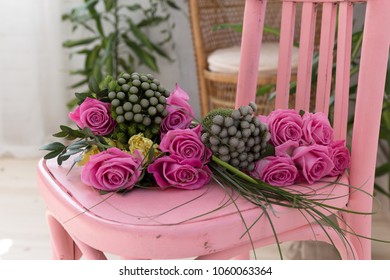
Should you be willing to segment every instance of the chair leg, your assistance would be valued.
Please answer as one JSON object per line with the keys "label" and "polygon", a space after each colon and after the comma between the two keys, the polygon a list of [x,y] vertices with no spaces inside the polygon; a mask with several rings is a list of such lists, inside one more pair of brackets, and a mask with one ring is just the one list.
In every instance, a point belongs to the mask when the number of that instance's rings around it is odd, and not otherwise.
{"label": "chair leg", "polygon": [[75,260],[81,258],[81,253],[74,241],[61,224],[52,215],[48,213],[47,218],[50,231],[52,247],[52,258],[56,260]]}
{"label": "chair leg", "polygon": [[107,259],[103,252],[91,247],[83,242],[75,238],[74,239],[77,245],[80,249],[84,257],[89,260],[107,260]]}

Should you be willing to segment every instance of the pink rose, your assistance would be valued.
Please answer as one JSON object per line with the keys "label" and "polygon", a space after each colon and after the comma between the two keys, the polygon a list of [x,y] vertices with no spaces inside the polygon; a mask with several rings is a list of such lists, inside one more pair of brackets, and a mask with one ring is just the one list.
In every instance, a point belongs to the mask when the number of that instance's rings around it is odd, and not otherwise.
{"label": "pink rose", "polygon": [[197,159],[205,164],[209,162],[212,153],[203,143],[201,140],[201,131],[202,127],[200,125],[192,129],[184,129],[170,130],[163,138],[159,146],[160,150],[164,152],[169,152],[172,157],[174,155],[184,159]]}
{"label": "pink rose", "polygon": [[329,145],[333,138],[333,130],[328,119],[326,115],[320,112],[314,114],[310,113],[306,113],[303,117],[303,130],[302,128],[303,133],[302,140],[305,144],[310,145],[315,143],[322,145]]}
{"label": "pink rose", "polygon": [[333,161],[332,161],[330,153],[330,148],[322,145],[315,144],[310,146],[301,146],[295,149],[292,158],[299,171],[302,176],[307,182],[311,184],[330,174],[334,167]]}
{"label": "pink rose", "polygon": [[251,173],[252,176],[261,180],[271,185],[276,186],[288,186],[294,184],[295,181],[298,175],[298,171],[290,157],[282,157],[268,156],[256,162],[255,169]]}
{"label": "pink rose", "polygon": [[115,120],[111,118],[110,109],[110,104],[88,97],[84,101],[81,105],[76,108],[74,112],[70,112],[69,115],[70,119],[74,121],[80,128],[88,127],[96,135],[102,135],[102,136],[110,134],[114,129],[116,124]]}
{"label": "pink rose", "polygon": [[201,161],[195,158],[191,159],[183,159],[173,156],[166,156],[159,158],[149,165],[148,172],[152,173],[158,185],[162,190],[170,187],[189,190],[199,189],[209,182],[211,178],[210,176],[211,172],[207,166]]}
{"label": "pink rose", "polygon": [[348,149],[345,145],[345,141],[343,140],[339,140],[331,143],[329,146],[331,149],[331,158],[334,164],[334,168],[329,175],[332,176],[337,176],[342,175],[349,166],[350,164],[350,154]]}
{"label": "pink rose", "polygon": [[131,190],[138,181],[142,172],[141,164],[143,159],[141,154],[137,150],[132,155],[122,151],[117,148],[111,148],[107,150],[91,156],[89,160],[82,170],[81,173],[81,178],[82,182],[95,188],[100,190],[107,191]]}
{"label": "pink rose", "polygon": [[302,133],[302,118],[295,110],[285,109],[277,109],[279,110],[272,111],[267,118],[261,117],[260,116],[260,120],[266,121],[271,137],[270,142],[275,146],[280,145],[290,140],[298,143],[301,141]]}
{"label": "pink rose", "polygon": [[275,156],[282,157],[292,157],[293,153],[294,153],[295,149],[299,147],[299,143],[291,140],[288,140],[288,141],[280,145],[275,147]]}
{"label": "pink rose", "polygon": [[169,130],[184,129],[189,127],[193,119],[194,115],[192,108],[188,102],[189,97],[177,84],[175,89],[167,99],[167,108],[168,114],[163,120],[161,124],[161,132],[162,136],[166,134]]}

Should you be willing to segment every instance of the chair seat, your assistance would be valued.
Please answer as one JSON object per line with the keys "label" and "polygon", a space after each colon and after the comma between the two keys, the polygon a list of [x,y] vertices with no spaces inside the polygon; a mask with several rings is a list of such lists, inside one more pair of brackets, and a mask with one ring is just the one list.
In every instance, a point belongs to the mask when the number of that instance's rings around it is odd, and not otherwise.
{"label": "chair seat", "polygon": [[[240,61],[240,48],[241,47],[237,46],[226,48],[214,50],[207,58],[208,66],[209,70],[213,72],[226,73],[238,73]],[[278,64],[279,43],[271,42],[264,42],[261,48],[259,64],[258,69],[260,75],[276,75]],[[292,51],[292,72],[295,73],[297,69],[298,61],[298,54],[299,48],[294,47]]]}
{"label": "chair seat", "polygon": [[[228,193],[215,183],[210,184],[202,189],[190,191],[171,189],[162,191],[155,189],[145,189],[137,188],[126,194],[111,193],[103,195],[80,181],[80,168],[76,167],[67,175],[71,162],[66,162],[62,166],[58,166],[55,160],[41,160],[39,165],[40,191],[46,202],[49,212],[61,223],[71,236],[77,236],[78,239],[92,247],[102,251],[130,258],[154,259],[181,258],[211,254],[232,247],[232,241],[238,246],[249,243],[251,239],[245,234],[246,228],[237,211],[238,206],[248,228],[263,213],[260,209],[232,192]],[[278,220],[276,231],[283,232],[305,225],[310,217],[305,217],[297,210],[278,206],[274,206],[269,212],[273,220]],[[331,199],[327,203],[333,206],[343,208],[347,202],[349,189],[341,184],[348,184],[348,176],[343,176],[340,181],[340,185],[331,185],[324,187],[323,183],[311,186],[309,191],[317,195],[331,193],[333,197],[338,199]],[[252,240],[256,240],[274,236],[268,220],[264,215],[250,231]],[[297,191],[309,192],[304,186],[292,186]],[[230,196],[234,197],[235,204],[231,202]],[[166,250],[161,250],[161,243]]]}

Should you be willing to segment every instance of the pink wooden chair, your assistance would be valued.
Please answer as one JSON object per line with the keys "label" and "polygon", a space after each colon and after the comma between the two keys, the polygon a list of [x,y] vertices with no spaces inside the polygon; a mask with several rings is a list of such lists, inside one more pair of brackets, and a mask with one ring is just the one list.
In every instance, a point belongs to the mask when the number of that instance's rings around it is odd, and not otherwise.
{"label": "pink wooden chair", "polygon": [[[212,184],[198,191],[183,191],[170,189],[165,191],[135,190],[125,196],[116,194],[101,195],[80,182],[77,167],[67,175],[68,165],[60,167],[52,160],[42,160],[39,165],[40,191],[47,205],[47,215],[51,233],[54,259],[77,259],[82,255],[89,259],[105,259],[105,252],[132,259],[170,259],[190,257],[203,259],[248,258],[252,246],[244,225],[234,206],[221,188]],[[310,101],[311,66],[313,50],[314,26],[317,5],[322,5],[322,24],[320,50],[319,73],[316,96],[316,110],[328,113],[336,22],[338,16],[337,44],[335,86],[334,128],[337,139],[346,139],[353,9],[355,2],[367,2],[366,17],[352,139],[351,164],[349,176],[343,176],[341,181],[361,188],[372,194],[380,118],[390,40],[390,0],[283,0],[281,43],[277,85],[276,108],[288,107],[291,54],[296,4],[303,3],[303,8],[296,101],[296,109],[308,110]],[[316,224],[308,225],[308,220],[299,211],[275,206],[275,214],[272,218],[280,242],[299,240],[316,240],[330,243],[329,236],[333,239],[335,245],[343,259],[371,259],[371,241],[352,234],[346,234],[351,246],[347,246],[331,228],[327,228],[327,234]],[[255,98],[257,67],[266,4],[266,0],[246,0],[241,65],[236,106],[247,104]],[[348,187],[334,187],[334,196],[340,198],[328,201],[334,206],[362,212],[371,212],[372,198],[358,191],[350,192]],[[250,231],[252,243],[256,248],[275,243],[275,239],[267,218],[260,218]],[[333,212],[344,220],[356,234],[371,237],[371,216],[341,213]],[[260,216],[261,210],[241,198],[235,199],[248,226]]]}

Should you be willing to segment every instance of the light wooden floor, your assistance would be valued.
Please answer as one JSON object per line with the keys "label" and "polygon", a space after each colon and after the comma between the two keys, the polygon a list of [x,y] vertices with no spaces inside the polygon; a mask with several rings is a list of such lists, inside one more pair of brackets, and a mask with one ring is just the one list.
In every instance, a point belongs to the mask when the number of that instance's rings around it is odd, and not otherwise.
{"label": "light wooden floor", "polygon": [[[38,159],[8,159],[0,158],[0,259],[24,260],[33,259],[50,259],[51,255],[50,244],[50,240],[45,218],[44,205],[37,191],[36,168]],[[379,239],[383,239],[390,240],[390,215],[385,216],[382,212],[374,217],[373,228],[373,236]],[[373,258],[390,260],[390,244],[373,242]],[[280,259],[275,246],[268,246],[257,251],[257,259]],[[292,256],[288,249],[290,248],[291,244],[283,244],[282,247],[285,256]],[[323,246],[319,250],[324,251]],[[111,255],[110,258],[116,258]]]}

